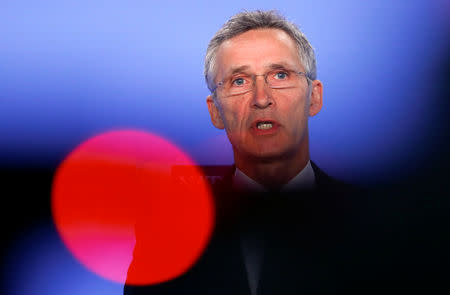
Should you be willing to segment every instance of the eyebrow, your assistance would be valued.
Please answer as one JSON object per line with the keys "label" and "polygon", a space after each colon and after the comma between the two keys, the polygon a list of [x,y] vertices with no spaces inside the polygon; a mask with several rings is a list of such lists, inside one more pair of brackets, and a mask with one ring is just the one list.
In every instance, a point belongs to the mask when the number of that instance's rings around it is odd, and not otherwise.
{"label": "eyebrow", "polygon": [[[281,69],[291,69],[291,67],[288,63],[282,62],[278,62],[280,63],[273,63],[267,66],[270,70]],[[235,74],[244,72],[250,68],[250,66],[248,65],[243,65],[233,68],[231,68],[229,72],[230,73],[225,76],[230,76]]]}
{"label": "eyebrow", "polygon": [[242,65],[244,66],[234,67],[236,68],[231,68],[231,70],[230,70],[228,75],[227,76],[236,74],[237,73],[241,73],[250,68],[250,66],[248,65]]}
{"label": "eyebrow", "polygon": [[288,64],[284,62],[279,62],[281,63],[274,63],[269,65],[268,68],[273,69],[291,69],[292,67]]}

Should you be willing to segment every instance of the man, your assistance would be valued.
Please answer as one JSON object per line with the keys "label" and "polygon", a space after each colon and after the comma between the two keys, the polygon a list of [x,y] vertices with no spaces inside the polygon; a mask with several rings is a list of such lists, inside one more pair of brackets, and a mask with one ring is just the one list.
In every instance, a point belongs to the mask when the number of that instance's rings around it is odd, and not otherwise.
{"label": "man", "polygon": [[[316,64],[313,49],[301,31],[274,11],[242,12],[232,17],[213,37],[207,49],[205,64],[205,78],[211,93],[206,99],[213,126],[225,130],[234,150],[235,169],[219,183],[214,186],[217,214],[216,229],[210,244],[197,264],[183,276],[172,281],[155,286],[137,287],[125,286],[125,294],[273,294],[321,292],[336,291],[337,281],[334,267],[340,263],[330,249],[334,249],[335,234],[343,202],[336,194],[318,194],[317,192],[345,192],[345,186],[327,176],[310,161],[308,129],[308,118],[317,114],[322,108],[323,85],[316,77]],[[135,253],[135,261],[140,254]]]}
{"label": "man", "polygon": [[[208,47],[205,64],[205,78],[211,93],[206,99],[213,126],[226,131],[233,148],[235,164],[228,175],[213,186],[217,214],[216,227],[211,241],[199,261],[183,275],[171,281],[152,286],[125,286],[125,294],[315,294],[403,294],[417,292],[428,294],[431,289],[440,291],[448,279],[439,267],[438,243],[429,243],[429,236],[414,233],[420,227],[412,223],[422,224],[420,215],[411,215],[409,220],[398,208],[405,208],[406,201],[395,207],[390,207],[383,192],[366,192],[356,191],[329,177],[309,160],[308,117],[316,115],[322,107],[323,84],[316,78],[316,64],[312,47],[297,27],[273,11],[241,12],[233,17],[215,34]],[[135,251],[132,266],[139,258],[139,251]],[[394,198],[398,192],[394,190],[387,198]],[[136,233],[136,245],[140,239]],[[144,245],[138,249],[146,250]]]}
{"label": "man", "polygon": [[[290,225],[298,223],[285,216],[296,216],[300,206],[314,212],[318,205],[308,201],[305,192],[329,189],[342,190],[343,186],[326,175],[310,161],[308,126],[308,118],[319,113],[323,103],[323,85],[316,77],[316,62],[313,48],[300,30],[275,12],[254,11],[240,13],[232,17],[213,37],[207,49],[204,74],[211,93],[207,98],[207,103],[212,122],[215,127],[225,130],[232,145],[236,167],[230,182],[235,192],[256,192],[269,194],[280,210],[267,210],[267,205],[252,202],[252,206],[265,207],[261,210],[244,210],[246,216],[240,219],[242,253],[251,294],[260,292],[305,291],[309,288],[298,288],[293,281],[298,281],[298,277],[275,279],[276,274],[271,271],[269,280],[275,281],[275,288],[261,282],[263,264],[268,265],[270,250],[279,249],[270,255],[280,261],[279,248],[286,246],[295,251],[297,230],[290,229]],[[281,201],[278,192],[290,193],[303,192],[302,205],[297,200]],[[269,228],[274,224],[286,231],[284,235],[274,234],[277,243],[270,242]],[[292,265],[271,261],[271,267],[275,269],[282,266],[284,273],[295,274],[297,270],[289,269]],[[286,209],[289,205],[295,208],[293,215]],[[296,261],[294,254],[286,256],[288,260]],[[318,226],[307,221],[316,231]],[[290,241],[285,244],[279,241]],[[238,198],[246,198],[241,194]],[[328,206],[334,203],[330,200]],[[275,206],[272,201],[269,206]]]}
{"label": "man", "polygon": [[234,185],[245,185],[261,190],[279,190],[285,188],[311,188],[315,186],[315,178],[310,162],[308,128],[308,117],[316,115],[322,108],[323,85],[316,77],[316,64],[313,49],[301,31],[294,25],[273,12],[243,12],[231,18],[212,39],[208,47],[205,64],[205,75],[208,86],[212,93],[207,99],[208,107],[213,125],[220,129],[225,129],[233,148],[236,169]]}

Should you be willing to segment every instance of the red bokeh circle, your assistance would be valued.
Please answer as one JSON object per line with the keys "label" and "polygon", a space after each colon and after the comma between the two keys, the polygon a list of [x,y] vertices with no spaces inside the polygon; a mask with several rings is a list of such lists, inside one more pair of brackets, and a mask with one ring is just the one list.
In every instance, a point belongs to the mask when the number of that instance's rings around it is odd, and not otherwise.
{"label": "red bokeh circle", "polygon": [[[68,249],[86,268],[107,279],[117,282],[138,285],[156,284],[176,278],[187,271],[199,258],[209,241],[214,225],[214,207],[209,187],[201,171],[185,153],[168,141],[156,135],[141,131],[129,130],[121,130],[104,133],[90,139],[78,146],[62,163],[55,174],[52,191],[52,213],[57,230]],[[182,171],[182,175],[173,175],[174,168],[178,171]]]}

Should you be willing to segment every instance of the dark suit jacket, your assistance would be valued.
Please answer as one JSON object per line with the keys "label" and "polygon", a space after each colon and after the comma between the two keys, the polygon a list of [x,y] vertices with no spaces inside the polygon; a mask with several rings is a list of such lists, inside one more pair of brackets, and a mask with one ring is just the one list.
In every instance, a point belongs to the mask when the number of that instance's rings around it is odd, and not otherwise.
{"label": "dark suit jacket", "polygon": [[[243,294],[250,295],[249,285],[240,243],[240,235],[244,229],[262,232],[264,239],[264,258],[258,288],[258,294],[383,294],[415,289],[418,285],[410,280],[411,271],[404,268],[397,256],[401,251],[398,247],[404,246],[391,235],[385,232],[385,225],[381,226],[379,219],[374,219],[368,199],[371,193],[351,187],[328,176],[312,162],[318,188],[313,191],[301,191],[290,194],[273,193],[262,195],[239,194],[231,190],[231,182],[235,167],[230,167],[223,177],[213,185],[217,213],[216,228],[211,241],[199,261],[185,274],[169,282],[151,286],[125,286],[124,291],[125,295],[162,294]],[[139,258],[139,253],[134,252],[134,261]],[[138,235],[135,240],[139,243]]]}

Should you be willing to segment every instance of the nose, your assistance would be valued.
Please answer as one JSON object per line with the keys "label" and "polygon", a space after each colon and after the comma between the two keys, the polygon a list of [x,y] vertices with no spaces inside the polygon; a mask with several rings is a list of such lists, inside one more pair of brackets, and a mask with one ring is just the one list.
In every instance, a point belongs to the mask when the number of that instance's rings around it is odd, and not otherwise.
{"label": "nose", "polygon": [[273,105],[273,100],[271,95],[270,88],[266,83],[263,75],[255,75],[254,82],[254,88],[252,105],[257,108],[266,108],[272,105]]}

